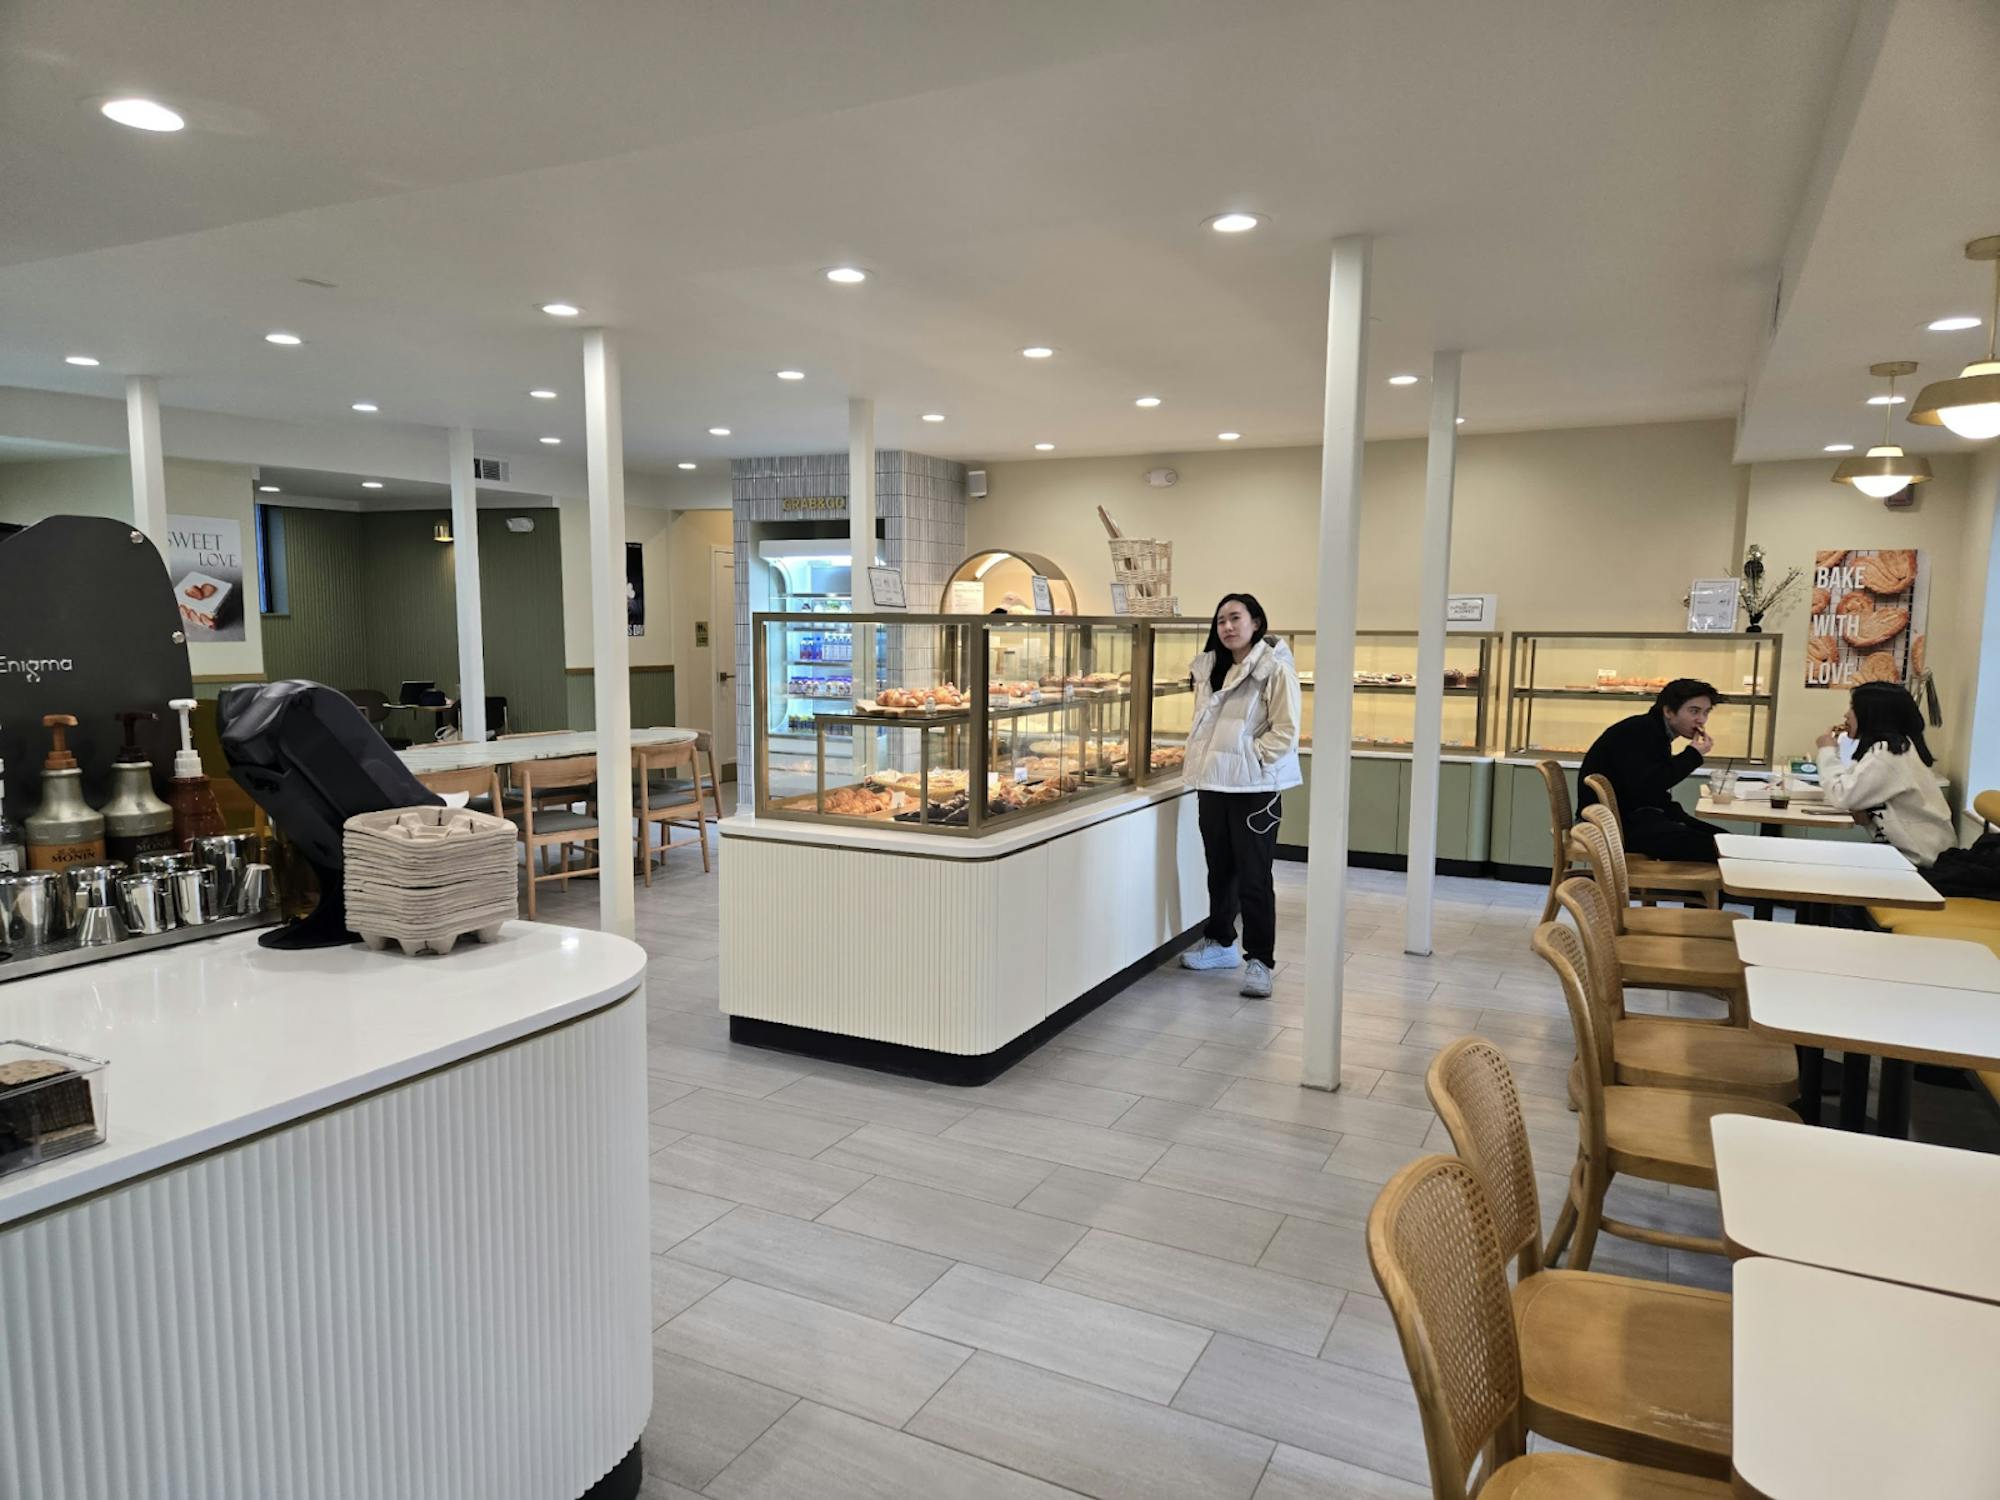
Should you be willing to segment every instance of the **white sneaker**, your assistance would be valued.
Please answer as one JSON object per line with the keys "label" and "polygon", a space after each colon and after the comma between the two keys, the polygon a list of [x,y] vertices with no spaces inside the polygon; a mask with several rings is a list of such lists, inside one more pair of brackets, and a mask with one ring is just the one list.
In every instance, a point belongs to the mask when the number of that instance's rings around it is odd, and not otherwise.
{"label": "white sneaker", "polygon": [[1251,960],[1245,967],[1240,994],[1246,997],[1257,999],[1267,999],[1272,996],[1273,980],[1271,969],[1259,961]]}
{"label": "white sneaker", "polygon": [[1240,960],[1236,944],[1222,945],[1204,937],[1193,947],[1182,952],[1180,956],[1180,963],[1185,968],[1193,970],[1213,970],[1238,967]]}

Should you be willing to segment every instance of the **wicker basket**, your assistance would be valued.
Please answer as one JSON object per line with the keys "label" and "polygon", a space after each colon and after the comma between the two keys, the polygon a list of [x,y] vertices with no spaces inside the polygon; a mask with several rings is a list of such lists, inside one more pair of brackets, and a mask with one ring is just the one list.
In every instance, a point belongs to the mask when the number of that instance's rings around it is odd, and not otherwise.
{"label": "wicker basket", "polygon": [[1159,618],[1164,617],[1177,617],[1180,613],[1177,597],[1171,595],[1158,597],[1128,595],[1126,613],[1131,616]]}
{"label": "wicker basket", "polygon": [[1113,580],[1126,586],[1128,597],[1135,600],[1168,598],[1172,593],[1172,542],[1147,539],[1113,538],[1109,542],[1113,566]]}

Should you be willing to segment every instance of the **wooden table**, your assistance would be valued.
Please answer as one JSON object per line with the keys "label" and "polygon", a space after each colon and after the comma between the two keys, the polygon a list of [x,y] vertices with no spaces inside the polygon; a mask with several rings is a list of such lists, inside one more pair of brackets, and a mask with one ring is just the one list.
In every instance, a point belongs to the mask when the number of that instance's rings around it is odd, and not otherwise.
{"label": "wooden table", "polygon": [[2000,994],[1945,986],[1831,975],[1754,965],[1745,972],[1751,1028],[1811,1048],[1837,1048],[1844,1054],[1841,1125],[1857,1131],[1866,1124],[1867,1057],[1884,1057],[1879,1127],[1884,1134],[1907,1134],[1909,1063],[1980,1069],[2000,1068]]}
{"label": "wooden table", "polygon": [[1914,870],[1913,862],[1892,846],[1884,843],[1849,841],[1824,841],[1768,836],[1722,834],[1715,839],[1719,857],[1836,868],[1902,871]]}
{"label": "wooden table", "polygon": [[1782,901],[1816,905],[1876,905],[1921,910],[1942,910],[1946,902],[1915,870],[1870,869],[1848,866],[1742,859],[1725,856],[1718,861],[1724,891],[1745,899]]}
{"label": "wooden table", "polygon": [[1836,1131],[1816,1130],[1747,1115],[1719,1115],[1711,1122],[1723,1233],[1731,1258],[1767,1256],[2000,1304],[2000,1156]]}
{"label": "wooden table", "polygon": [[1897,983],[1914,981],[1952,988],[2000,992],[2000,956],[1984,943],[1764,921],[1738,921],[1731,929],[1738,953],[1746,965],[1759,965]]}
{"label": "wooden table", "polygon": [[[1886,1500],[1993,1495],[1997,1487],[1993,1414],[2000,1409],[2000,1307],[1777,1259],[1757,1258],[1736,1265],[1733,1289],[1733,1469],[1738,1492],[1771,1500]],[[1830,1333],[1841,1341],[1838,1350],[1829,1349]]]}
{"label": "wooden table", "polygon": [[[404,764],[417,774],[515,764],[527,761],[596,754],[597,747],[595,730],[529,734],[485,741],[461,741],[412,747],[397,753]],[[675,727],[633,728],[630,739],[634,747],[690,743],[697,737],[695,730]]]}
{"label": "wooden table", "polygon": [[1752,822],[1767,830],[1776,830],[1788,827],[1851,827],[1863,821],[1866,815],[1857,815],[1831,808],[1814,800],[1795,799],[1784,809],[1773,809],[1766,798],[1736,798],[1726,803],[1717,803],[1710,798],[1705,787],[1697,799],[1694,815],[1702,820]]}

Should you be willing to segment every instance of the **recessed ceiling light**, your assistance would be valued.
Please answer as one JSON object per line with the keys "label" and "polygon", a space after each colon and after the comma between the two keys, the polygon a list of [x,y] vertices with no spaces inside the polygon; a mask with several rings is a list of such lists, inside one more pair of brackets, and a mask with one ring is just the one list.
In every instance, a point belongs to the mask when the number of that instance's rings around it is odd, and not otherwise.
{"label": "recessed ceiling light", "polygon": [[731,435],[731,429],[727,427],[718,426],[708,429],[709,435],[716,437],[726,437]]}
{"label": "recessed ceiling light", "polygon": [[693,462],[680,462],[677,466],[680,470],[691,471],[697,469],[697,464]]}
{"label": "recessed ceiling light", "polygon": [[1219,441],[1230,442],[1238,441],[1242,435],[1238,432],[1228,431],[1217,433],[1217,438]]}
{"label": "recessed ceiling light", "polygon": [[66,357],[65,362],[73,366],[88,367],[96,367],[101,363],[97,358],[84,355],[72,355]]}
{"label": "recessed ceiling light", "polygon": [[867,280],[867,273],[860,268],[851,266],[838,266],[827,269],[824,273],[826,279],[837,284],[846,285],[859,284]]}
{"label": "recessed ceiling light", "polygon": [[554,390],[537,388],[527,392],[532,398],[542,400],[553,400],[558,398],[558,393]]}
{"label": "recessed ceiling light", "polygon": [[1855,447],[1852,443],[1837,442],[1825,445],[1822,451],[1830,453],[1852,452]]}
{"label": "recessed ceiling light", "polygon": [[542,305],[540,310],[550,316],[562,318],[572,318],[580,315],[581,309],[575,305],[564,302],[552,302]]}
{"label": "recessed ceiling light", "polygon": [[1463,425],[1466,420],[1462,415],[1455,418],[1455,425]]}
{"label": "recessed ceiling light", "polygon": [[1216,216],[1208,221],[1209,227],[1216,232],[1227,234],[1240,233],[1255,229],[1264,221],[1259,215],[1243,212],[1230,212]]}
{"label": "recessed ceiling light", "polygon": [[1023,356],[1030,359],[1046,359],[1052,357],[1055,351],[1053,348],[1045,346],[1030,346],[1024,348],[1020,351]]}
{"label": "recessed ceiling light", "polygon": [[266,484],[258,486],[260,493],[281,493],[280,486]]}
{"label": "recessed ceiling light", "polygon": [[1394,375],[1388,378],[1388,383],[1394,386],[1406,386],[1418,383],[1420,377],[1414,374],[1403,373]]}
{"label": "recessed ceiling light", "polygon": [[1929,331],[1942,332],[1962,331],[1978,327],[1981,323],[1981,319],[1975,316],[1947,316],[1930,322],[1926,325]]}
{"label": "recessed ceiling light", "polygon": [[1891,406],[1905,403],[1908,398],[1898,395],[1876,395],[1867,398],[1867,404],[1874,406]]}
{"label": "recessed ceiling light", "polygon": [[945,415],[941,413],[927,413],[922,415],[921,420],[931,423],[942,423],[945,419]]}
{"label": "recessed ceiling light", "polygon": [[303,343],[302,338],[296,334],[280,331],[275,331],[265,334],[265,341],[274,345],[287,346],[297,346]]}
{"label": "recessed ceiling light", "polygon": [[553,446],[560,445],[562,439],[558,436],[543,436],[538,440],[541,444]]}
{"label": "recessed ceiling light", "polygon": [[120,98],[107,101],[100,106],[101,114],[113,121],[132,128],[153,132],[175,132],[184,128],[185,120],[180,114],[154,101],[141,98]]}
{"label": "recessed ceiling light", "polygon": [[356,412],[372,414],[379,411],[379,406],[371,402],[357,402],[352,404],[351,409]]}
{"label": "recessed ceiling light", "polygon": [[368,480],[361,482],[361,487],[367,489],[378,490],[384,487],[381,481]]}
{"label": "recessed ceiling light", "polygon": [[777,378],[787,381],[801,381],[806,377],[803,371],[787,369],[776,372]]}
{"label": "recessed ceiling light", "polygon": [[1151,408],[1158,407],[1161,403],[1161,398],[1149,395],[1136,398],[1134,405],[1143,408]]}
{"label": "recessed ceiling light", "polygon": [[1053,451],[1055,444],[1048,442],[1039,442],[1033,445],[1036,451]]}

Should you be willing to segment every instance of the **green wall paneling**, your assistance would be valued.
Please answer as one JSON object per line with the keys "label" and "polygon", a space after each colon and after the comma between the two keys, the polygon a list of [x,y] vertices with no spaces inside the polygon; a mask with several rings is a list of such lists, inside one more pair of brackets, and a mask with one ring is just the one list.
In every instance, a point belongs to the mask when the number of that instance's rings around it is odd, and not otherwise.
{"label": "green wall paneling", "polygon": [[[564,635],[561,542],[554,511],[546,512],[532,531],[517,533],[507,530],[505,514],[484,512],[479,515],[480,577],[486,693],[508,698],[509,724],[513,732],[567,728],[567,694],[564,679]],[[448,559],[452,549],[428,540],[425,544]],[[448,676],[456,681],[455,660]],[[456,656],[455,622],[451,648]]]}
{"label": "green wall paneling", "polygon": [[[675,724],[675,692],[673,668],[649,667],[630,671],[632,727],[665,727]],[[595,728],[595,675],[588,669],[568,672],[566,684],[569,727],[577,729]]]}
{"label": "green wall paneling", "polygon": [[367,575],[362,514],[286,507],[282,513],[289,612],[262,617],[265,675],[272,681],[302,678],[344,690],[370,686],[368,639],[357,602]]}

